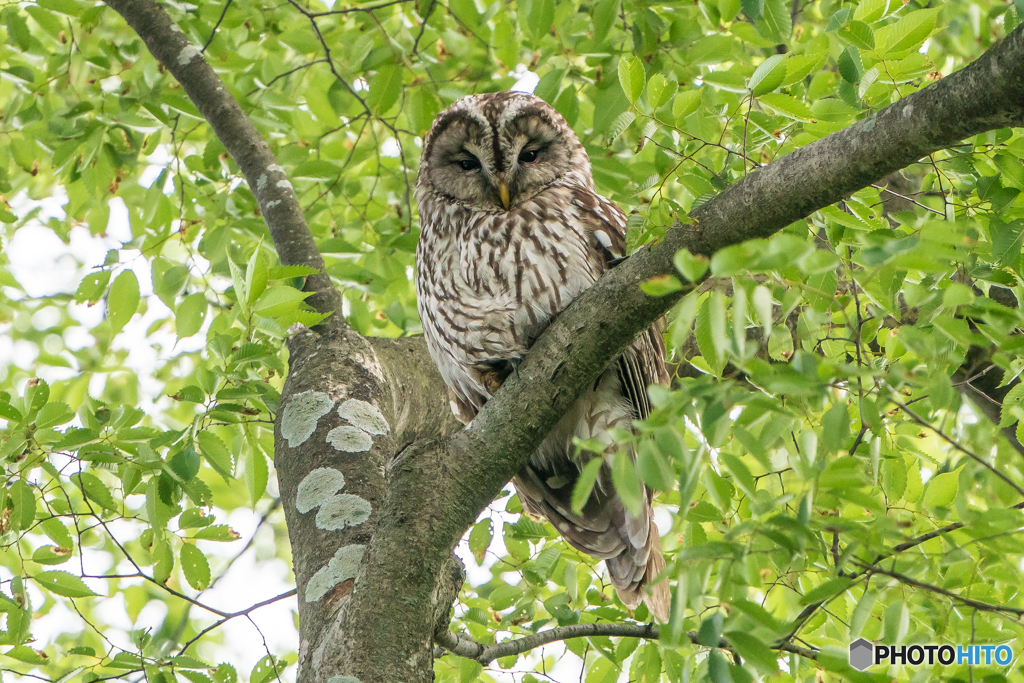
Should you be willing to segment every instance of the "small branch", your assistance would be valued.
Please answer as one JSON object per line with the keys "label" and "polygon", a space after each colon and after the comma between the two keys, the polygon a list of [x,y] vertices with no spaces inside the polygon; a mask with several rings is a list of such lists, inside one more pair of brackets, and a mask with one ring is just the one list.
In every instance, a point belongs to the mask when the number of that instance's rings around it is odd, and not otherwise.
{"label": "small branch", "polygon": [[1024,616],[1024,608],[1017,608],[987,603],[959,595],[938,586],[919,581],[900,573],[876,567],[867,569],[868,574],[878,574],[888,576],[895,579],[901,583],[947,597],[977,610],[999,614],[1010,614],[1020,617]]}
{"label": "small branch", "polygon": [[915,423],[930,430],[955,449],[966,455],[990,471],[1024,497],[1024,488],[1017,484],[991,464],[973,452],[957,443],[940,429],[935,427],[918,415],[904,403],[892,397],[892,402],[898,406]]}
{"label": "small branch", "polygon": [[211,43],[216,35],[218,29],[225,17],[227,12],[231,5],[233,0],[227,0],[220,16],[213,28],[209,37],[203,46],[201,52],[205,53]]}
{"label": "small branch", "polygon": [[[553,642],[585,637],[606,636],[640,638],[650,640],[658,640],[661,628],[654,624],[629,624],[597,623],[593,624],[580,624],[557,627],[531,635],[505,641],[491,645],[482,644],[468,636],[445,631],[437,634],[435,641],[443,648],[458,656],[474,660],[485,665],[498,658],[520,654]],[[813,660],[817,658],[817,651],[786,643],[781,643],[772,649],[793,653]],[[736,656],[736,653],[725,637],[718,642],[718,647]],[[697,632],[691,631],[686,634],[693,644],[700,645]],[[435,651],[435,656],[441,655]]]}
{"label": "small branch", "polygon": [[247,616],[252,612],[260,608],[297,595],[297,589],[291,589],[291,590],[248,607],[243,610],[233,613],[225,614],[222,618],[201,631],[195,636],[183,645],[178,654],[182,654],[186,652],[190,646],[200,640],[203,636],[219,627],[228,621],[241,616]]}

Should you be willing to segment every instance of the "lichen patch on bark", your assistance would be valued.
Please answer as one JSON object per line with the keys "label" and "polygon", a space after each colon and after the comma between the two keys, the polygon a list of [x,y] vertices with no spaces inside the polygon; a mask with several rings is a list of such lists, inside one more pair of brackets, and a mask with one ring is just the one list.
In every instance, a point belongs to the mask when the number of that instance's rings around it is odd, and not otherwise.
{"label": "lichen patch on bark", "polygon": [[281,421],[281,434],[288,441],[289,447],[294,448],[305,442],[315,430],[318,420],[329,412],[334,404],[333,400],[324,392],[310,390],[294,395],[285,408]]}
{"label": "lichen patch on bark", "polygon": [[369,450],[372,446],[372,437],[361,429],[347,425],[342,425],[331,430],[327,436],[327,442],[331,444],[336,450],[348,452],[364,452]]}
{"label": "lichen patch on bark", "polygon": [[306,586],[304,594],[306,602],[317,602],[333,587],[342,582],[355,577],[366,546],[362,545],[349,545],[339,548],[332,559],[312,576]]}
{"label": "lichen patch on bark", "polygon": [[358,428],[372,435],[384,435],[390,431],[390,426],[384,416],[378,408],[372,404],[358,399],[350,399],[343,402],[338,409],[339,416]]}
{"label": "lichen patch on bark", "polygon": [[305,513],[323,504],[336,495],[345,486],[345,479],[343,473],[333,468],[318,468],[308,473],[299,484],[296,497],[296,507],[300,513]]}
{"label": "lichen patch on bark", "polygon": [[355,495],[342,493],[332,496],[323,502],[315,519],[316,526],[322,530],[331,531],[339,530],[349,526],[355,526],[363,523],[369,518],[372,511],[372,506],[367,500]]}

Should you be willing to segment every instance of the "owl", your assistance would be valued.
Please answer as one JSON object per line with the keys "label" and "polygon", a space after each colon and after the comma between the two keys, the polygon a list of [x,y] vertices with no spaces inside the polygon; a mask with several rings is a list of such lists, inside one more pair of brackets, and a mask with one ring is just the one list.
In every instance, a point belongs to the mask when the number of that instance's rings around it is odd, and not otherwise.
{"label": "owl", "polygon": [[[416,255],[418,309],[429,353],[448,387],[452,412],[467,424],[504,381],[550,321],[625,254],[625,215],[618,206],[595,192],[588,154],[568,124],[551,106],[534,96],[511,91],[468,96],[438,115],[425,139],[415,193],[422,227]],[[668,382],[662,331],[656,327],[646,330],[570,408],[512,481],[526,512],[545,517],[572,546],[605,562],[611,580],[622,602],[633,609],[643,598],[654,615],[667,622],[669,591],[667,580],[653,582],[665,565],[648,489],[639,515],[630,513],[615,492],[608,463],[603,464],[590,497],[579,514],[571,509],[572,492],[584,466],[597,454],[576,451],[572,438],[600,440],[611,454],[616,447],[608,431],[613,428],[631,429],[632,421],[649,416],[648,384]]]}

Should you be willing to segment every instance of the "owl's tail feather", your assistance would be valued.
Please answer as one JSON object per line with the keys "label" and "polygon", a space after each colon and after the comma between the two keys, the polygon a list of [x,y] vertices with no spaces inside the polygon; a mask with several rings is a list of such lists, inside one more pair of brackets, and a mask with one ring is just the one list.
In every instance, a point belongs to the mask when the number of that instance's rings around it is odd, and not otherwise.
{"label": "owl's tail feather", "polygon": [[669,582],[666,578],[653,583],[665,567],[660,538],[657,528],[651,517],[646,521],[649,529],[646,542],[643,547],[629,547],[616,557],[606,559],[605,563],[616,592],[623,604],[632,609],[638,606],[641,600],[645,601],[649,611],[662,623],[667,623],[671,598]]}

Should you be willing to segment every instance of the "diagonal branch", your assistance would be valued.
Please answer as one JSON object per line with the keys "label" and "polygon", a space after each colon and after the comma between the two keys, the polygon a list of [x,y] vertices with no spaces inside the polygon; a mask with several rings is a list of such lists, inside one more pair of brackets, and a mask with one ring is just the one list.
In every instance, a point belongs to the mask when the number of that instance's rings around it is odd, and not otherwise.
{"label": "diagonal branch", "polygon": [[305,290],[314,294],[306,300],[316,311],[333,314],[321,324],[328,329],[338,329],[344,324],[341,315],[341,298],[324,269],[324,263],[306,223],[302,209],[282,167],[252,122],[206,61],[199,47],[191,43],[156,0],[110,0],[106,3],[121,15],[144,41],[149,50],[177,80],[242,170],[258,202],[281,262],[286,265],[306,265],[321,271],[306,278]]}

